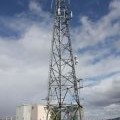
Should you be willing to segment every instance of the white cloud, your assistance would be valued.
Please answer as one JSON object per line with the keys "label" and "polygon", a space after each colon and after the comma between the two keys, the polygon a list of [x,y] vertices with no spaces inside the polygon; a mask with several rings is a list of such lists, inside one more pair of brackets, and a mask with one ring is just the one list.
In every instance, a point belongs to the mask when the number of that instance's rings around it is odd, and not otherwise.
{"label": "white cloud", "polygon": [[[11,27],[12,28],[16,26],[17,27],[22,24],[24,26],[19,30],[22,31],[22,30],[25,32],[21,32],[21,36],[15,39],[16,38],[7,37],[9,38],[0,37],[0,77],[1,81],[0,86],[0,96],[1,100],[0,105],[0,113],[4,115],[9,115],[15,113],[15,106],[18,104],[30,103],[35,102],[39,102],[47,96],[47,83],[48,79],[49,55],[50,47],[51,35],[50,37],[51,32],[50,28],[50,24],[45,24],[46,21],[40,23],[36,22],[30,22],[32,21],[26,18],[22,18],[21,17],[21,22],[19,19],[19,23],[14,21],[14,19],[9,22]],[[23,19],[24,19],[25,22],[23,22]],[[47,29],[46,30],[46,25],[47,25]],[[15,22],[15,24],[12,23]],[[32,23],[31,25],[29,24]]]}
{"label": "white cloud", "polygon": [[[76,44],[79,47],[77,48],[82,48],[88,45],[94,45],[99,42],[104,42],[104,40],[112,36],[116,36],[116,35],[120,34],[119,32],[120,30],[120,23],[118,22],[115,22],[115,20],[118,20],[119,21],[120,17],[119,12],[120,8],[119,3],[120,5],[120,1],[118,0],[114,0],[110,5],[110,7],[109,5],[110,10],[108,14],[104,16],[99,20],[95,23],[90,20],[89,19],[87,16],[85,16],[80,19],[82,26],[76,30],[74,31],[76,31],[75,35],[78,34],[76,39]],[[77,44],[77,43],[81,43],[79,44]]]}
{"label": "white cloud", "polygon": [[[119,51],[119,40],[120,38],[117,38],[117,36],[120,36],[120,24],[119,20],[120,18],[119,11],[120,7],[119,5],[120,1],[118,0],[113,0],[109,7],[110,9],[109,13],[96,22],[95,23],[88,19],[88,17],[82,17],[81,20],[82,25],[76,29],[74,31],[74,36],[75,40],[73,44],[74,44],[74,50],[78,51],[77,50],[82,48],[83,50],[86,49],[86,52],[82,54],[82,53],[80,54],[78,58],[79,60],[79,65],[77,69],[79,70],[79,74],[85,78],[102,75],[103,74],[107,74],[111,72],[118,71],[120,70],[119,67],[120,62],[119,61],[120,57],[119,55],[117,56],[114,55],[115,51],[112,50],[113,46],[116,50],[117,51]],[[97,58],[99,61],[99,62],[95,64],[91,64],[91,62],[96,60]],[[113,37],[112,39],[114,40],[111,45],[106,45],[110,43],[109,42],[111,42],[111,37]],[[99,48],[93,48],[97,46],[97,44]],[[91,47],[91,50],[89,50],[89,47]],[[105,47],[100,47],[100,46],[101,45]],[[105,56],[109,55],[108,56],[108,57]],[[119,21],[114,21],[117,20]],[[105,42],[106,40],[107,42]],[[98,44],[100,43],[100,45]]]}
{"label": "white cloud", "polygon": [[[100,82],[99,80],[101,76],[107,75],[111,73],[111,74],[115,72],[120,71],[119,64],[120,66],[120,55],[114,55],[116,51],[111,51],[113,47],[119,52],[120,28],[120,21],[119,23],[120,17],[120,13],[119,15],[120,7],[120,1],[118,0],[113,0],[110,4],[109,9],[109,13],[104,16],[96,22],[91,21],[88,17],[85,16],[80,19],[82,25],[76,29],[74,29],[74,36],[76,41],[74,41],[74,50],[82,49],[86,49],[86,51],[80,54],[78,58],[79,60],[79,65],[77,66],[78,76],[82,77],[83,79],[90,78],[94,78],[98,80],[97,85],[95,85],[91,87],[85,87],[82,91],[82,95],[84,98],[85,111],[86,115],[93,118],[93,116],[97,118],[103,116],[104,118],[109,116],[110,117],[118,117],[119,113],[119,105],[120,97],[119,99],[120,91],[120,90],[118,86],[120,86],[120,78],[118,73],[112,77],[106,78],[103,77],[103,80]],[[110,114],[110,112],[107,112],[107,109],[103,109],[112,105],[113,105],[114,103],[116,108],[115,112],[112,112],[115,110],[109,110],[114,114]],[[93,64],[90,62],[96,59],[97,58],[101,58],[98,63]],[[89,84],[90,84],[94,81],[87,81],[84,83]],[[111,37],[113,37],[113,42],[114,43],[110,44],[108,43],[111,42]],[[101,48],[99,48],[95,49],[93,48],[97,46]],[[104,46],[105,47],[101,47],[97,44],[99,44]],[[107,56],[106,58],[107,54],[109,54],[108,57]],[[105,45],[108,44],[110,45]],[[91,49],[88,48],[90,47]]]}
{"label": "white cloud", "polygon": [[29,4],[29,8],[30,12],[34,13],[33,14],[46,19],[45,21],[50,20],[50,18],[48,17],[50,17],[49,14],[49,13],[44,12],[41,7],[41,0],[37,1],[35,0],[31,0]]}

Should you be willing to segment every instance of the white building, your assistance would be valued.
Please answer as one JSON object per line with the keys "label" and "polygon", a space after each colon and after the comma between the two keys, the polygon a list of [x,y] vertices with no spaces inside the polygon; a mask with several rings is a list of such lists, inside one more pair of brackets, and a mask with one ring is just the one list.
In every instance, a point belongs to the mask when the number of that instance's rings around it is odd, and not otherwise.
{"label": "white building", "polygon": [[31,105],[20,105],[22,106],[17,106],[16,113],[16,120],[30,120],[31,118]]}
{"label": "white building", "polygon": [[47,111],[45,110],[45,106],[44,105],[40,105],[34,104],[36,105],[25,105],[17,106],[16,113],[16,120],[46,120]]}
{"label": "white building", "polygon": [[46,116],[47,114],[45,108],[45,106],[41,105],[32,105],[31,116],[31,120],[46,120]]}

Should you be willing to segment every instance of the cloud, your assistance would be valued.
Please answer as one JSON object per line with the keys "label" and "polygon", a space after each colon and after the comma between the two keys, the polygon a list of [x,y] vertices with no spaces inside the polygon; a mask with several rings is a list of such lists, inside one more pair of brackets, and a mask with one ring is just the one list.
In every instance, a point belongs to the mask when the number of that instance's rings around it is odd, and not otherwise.
{"label": "cloud", "polygon": [[50,14],[43,11],[42,9],[41,2],[42,0],[37,1],[35,0],[31,0],[29,4],[29,10],[30,12],[38,17],[46,19],[47,20],[45,21],[50,20]]}
{"label": "cloud", "polygon": [[86,106],[85,109],[86,117],[90,117],[91,115],[92,119],[94,117],[98,117],[98,119],[101,115],[102,116],[101,119],[112,118],[119,117],[120,101],[120,88],[119,90],[120,82],[120,74],[114,76],[103,80],[98,84],[94,86],[85,88],[83,91],[83,92],[86,97],[85,96],[85,101],[84,105]]}
{"label": "cloud", "polygon": [[[120,91],[119,87],[120,76],[119,71],[120,71],[119,67],[120,63],[120,51],[119,47],[120,37],[120,21],[119,23],[120,17],[119,12],[120,8],[119,3],[120,5],[120,0],[114,0],[110,3],[109,8],[109,13],[100,18],[98,21],[94,22],[91,20],[86,16],[84,16],[80,18],[81,26],[76,29],[74,29],[74,36],[75,40],[73,44],[73,45],[77,55],[78,53],[79,64],[77,67],[78,75],[80,78],[83,77],[85,86],[89,86],[83,89],[82,92],[81,96],[85,98],[84,102],[83,103],[85,107],[86,115],[90,117],[91,116],[98,117],[103,116],[103,120],[106,117],[117,117],[119,112],[119,103],[120,97],[119,99]],[[114,103],[116,107],[115,113],[114,111],[113,114],[107,113],[107,109],[103,109],[105,108],[113,105]],[[114,73],[116,74],[111,74]]]}
{"label": "cloud", "polygon": [[[104,74],[108,74],[112,72],[119,71],[119,67],[118,67],[120,63],[119,64],[120,54],[119,48],[120,36],[120,21],[119,23],[120,16],[118,15],[119,13],[119,0],[116,0],[111,2],[109,8],[110,9],[108,14],[104,16],[99,20],[95,22],[91,21],[88,17],[81,17],[80,22],[81,20],[81,26],[76,29],[72,30],[74,31],[74,39],[75,39],[73,43],[74,49],[76,52],[77,55],[79,52],[78,58],[80,62],[79,63],[78,69],[81,68],[79,71],[82,77],[83,76],[85,78],[89,76],[89,77],[98,76]],[[116,58],[116,59],[113,58],[117,57]]]}
{"label": "cloud", "polygon": [[[4,20],[4,24],[13,30],[20,30],[18,31],[20,35],[21,36],[15,37],[4,37],[0,36],[0,77],[1,81],[0,88],[0,96],[1,100],[0,105],[0,114],[5,116],[7,115],[11,115],[15,114],[15,106],[19,104],[39,102],[46,97],[47,93],[48,70],[49,68],[49,53],[50,49],[51,33],[51,24],[47,23],[47,19],[43,18],[46,16],[42,16],[42,19],[44,19],[44,22],[37,22],[30,19],[25,14],[18,15],[13,18],[1,18]],[[42,10],[40,12],[42,15]]]}
{"label": "cloud", "polygon": [[119,97],[120,91],[119,87],[118,87],[120,83],[119,80],[120,82],[119,78],[120,80],[119,76],[120,74],[119,74],[114,76],[101,81],[99,84],[85,89],[86,90],[88,91],[86,93],[91,95],[92,96],[90,102],[98,106],[109,106],[111,104],[116,103],[117,105],[117,100],[119,104]]}
{"label": "cloud", "polygon": [[117,20],[119,21],[120,16],[119,13],[119,0],[116,0],[112,2],[109,7],[110,11],[107,15],[104,16],[99,20],[95,23],[90,20],[87,16],[82,17],[80,20],[80,21],[82,25],[78,30],[75,34],[77,33],[80,35],[78,35],[76,40],[80,43],[80,46],[77,47],[81,48],[82,46],[82,48],[89,45],[90,47],[90,45],[94,45],[99,42],[104,42],[106,39],[119,34],[120,24],[120,23],[116,21]]}

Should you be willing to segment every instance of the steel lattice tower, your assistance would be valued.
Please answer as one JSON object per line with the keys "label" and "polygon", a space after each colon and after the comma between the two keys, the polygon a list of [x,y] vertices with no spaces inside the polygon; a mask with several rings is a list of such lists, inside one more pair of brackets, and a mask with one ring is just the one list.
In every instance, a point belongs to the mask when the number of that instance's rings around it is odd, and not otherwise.
{"label": "steel lattice tower", "polygon": [[[70,4],[69,0],[55,0],[54,19],[54,24],[53,35],[51,53],[50,65],[49,78],[48,94],[47,103],[47,110],[48,108],[47,120],[80,120],[82,119],[81,116],[82,107],[80,103],[79,94],[79,88],[78,83],[80,82],[76,77],[75,69],[76,59],[73,55],[71,43],[71,39],[69,29],[69,23],[71,19],[72,13],[70,9]],[[51,114],[51,116],[49,119],[49,114]]]}

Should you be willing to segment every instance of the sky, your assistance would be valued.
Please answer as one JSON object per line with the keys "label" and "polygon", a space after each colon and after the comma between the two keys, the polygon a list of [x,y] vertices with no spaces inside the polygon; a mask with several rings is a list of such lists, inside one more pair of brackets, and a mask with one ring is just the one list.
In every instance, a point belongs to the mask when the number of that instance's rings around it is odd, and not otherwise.
{"label": "sky", "polygon": [[[0,82],[0,116],[11,116],[15,115],[15,110],[17,105],[24,104],[42,103],[47,95],[48,74],[49,68],[49,60],[50,46],[52,38],[53,20],[53,11],[51,8],[51,0],[0,0]],[[83,85],[84,87],[81,91],[81,102],[84,108],[84,115],[86,119],[94,120],[95,119],[103,119],[111,117],[118,117],[120,112],[120,56],[120,0],[71,0],[71,8],[73,12],[73,18],[71,21],[71,25],[70,29],[71,31],[72,43],[74,55],[78,56],[79,63],[76,67],[77,77],[83,79]]]}

